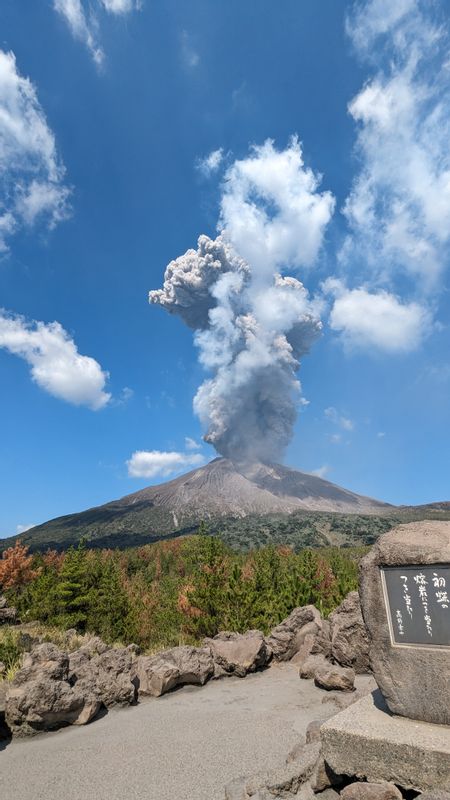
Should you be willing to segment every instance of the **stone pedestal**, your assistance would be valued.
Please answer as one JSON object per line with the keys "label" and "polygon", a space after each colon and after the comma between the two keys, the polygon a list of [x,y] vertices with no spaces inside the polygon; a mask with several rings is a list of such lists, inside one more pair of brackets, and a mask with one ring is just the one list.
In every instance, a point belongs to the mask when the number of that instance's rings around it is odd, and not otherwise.
{"label": "stone pedestal", "polygon": [[450,791],[450,727],[427,723],[391,715],[380,692],[376,691],[352,705],[323,724],[320,729],[324,759],[335,772],[371,782],[387,781],[407,789],[413,789],[420,792],[439,789]]}

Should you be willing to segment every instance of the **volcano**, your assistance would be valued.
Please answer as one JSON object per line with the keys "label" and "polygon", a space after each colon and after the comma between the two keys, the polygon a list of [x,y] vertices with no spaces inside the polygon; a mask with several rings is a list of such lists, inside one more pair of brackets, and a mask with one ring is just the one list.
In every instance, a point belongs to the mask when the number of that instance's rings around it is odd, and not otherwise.
{"label": "volcano", "polygon": [[[112,502],[81,512],[57,518],[31,529],[18,537],[33,549],[48,547],[64,548],[86,537],[90,546],[128,546],[195,531],[201,521],[208,523],[256,516],[260,518],[269,515],[292,515],[296,512],[338,512],[342,514],[380,514],[394,507],[374,499],[356,494],[319,477],[278,464],[249,463],[241,464],[222,458],[217,458],[206,465],[160,485],[151,486]],[[13,541],[12,537],[2,543],[4,547]]]}

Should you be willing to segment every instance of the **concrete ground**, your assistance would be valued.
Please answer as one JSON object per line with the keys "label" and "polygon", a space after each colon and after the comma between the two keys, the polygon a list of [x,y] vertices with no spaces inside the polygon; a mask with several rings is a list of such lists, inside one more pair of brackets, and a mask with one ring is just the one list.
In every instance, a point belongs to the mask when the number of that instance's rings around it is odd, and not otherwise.
{"label": "concrete ground", "polygon": [[[67,728],[58,732],[38,735],[31,739],[14,741],[0,750],[0,800],[224,800],[224,784],[237,777],[280,766],[291,748],[303,737],[307,725],[312,719],[325,718],[338,711],[333,702],[322,703],[323,697],[331,697],[308,681],[298,679],[298,668],[290,664],[275,664],[265,671],[242,679],[232,678],[209,682],[205,687],[185,687],[157,699],[150,699],[134,707],[111,712],[87,726]],[[372,679],[358,675],[357,687],[365,686]]]}

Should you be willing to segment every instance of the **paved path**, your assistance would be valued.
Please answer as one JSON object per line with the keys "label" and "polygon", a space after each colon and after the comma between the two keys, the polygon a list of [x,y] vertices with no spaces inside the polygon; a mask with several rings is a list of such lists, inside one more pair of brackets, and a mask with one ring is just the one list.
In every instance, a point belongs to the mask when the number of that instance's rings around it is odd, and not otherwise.
{"label": "paved path", "polygon": [[[113,711],[86,727],[74,727],[50,734],[42,734],[30,740],[13,742],[0,751],[0,800],[224,800],[223,786],[230,780],[241,775],[279,766],[292,746],[301,738],[309,721],[330,715],[335,709],[334,704],[321,704],[325,693],[314,687],[311,681],[301,681],[294,665],[282,664],[242,679],[232,678],[209,682],[205,687],[186,687],[160,698],[123,710]],[[357,680],[361,686],[367,679],[362,677]]]}

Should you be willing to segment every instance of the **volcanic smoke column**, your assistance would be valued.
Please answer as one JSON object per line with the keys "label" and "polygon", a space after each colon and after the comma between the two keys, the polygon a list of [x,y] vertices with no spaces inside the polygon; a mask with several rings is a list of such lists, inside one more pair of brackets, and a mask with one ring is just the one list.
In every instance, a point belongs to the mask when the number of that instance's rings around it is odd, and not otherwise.
{"label": "volcanic smoke column", "polygon": [[271,141],[253,149],[247,159],[234,162],[225,175],[219,224],[220,234],[214,241],[204,235],[199,237],[197,250],[190,249],[167,266],[163,289],[149,292],[150,301],[179,316],[193,331],[201,363],[211,375],[200,387],[194,399],[194,409],[206,431],[204,438],[223,456],[238,462],[277,461],[290,441],[301,397],[301,387],[296,375],[302,357],[321,333],[321,325],[317,307],[300,281],[293,277],[282,276],[281,271],[288,267],[296,269],[313,266],[321,246],[324,230],[333,212],[334,200],[329,192],[317,193],[318,178],[304,166],[299,142],[293,138],[285,151],[276,151]]}

